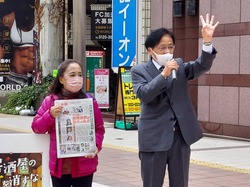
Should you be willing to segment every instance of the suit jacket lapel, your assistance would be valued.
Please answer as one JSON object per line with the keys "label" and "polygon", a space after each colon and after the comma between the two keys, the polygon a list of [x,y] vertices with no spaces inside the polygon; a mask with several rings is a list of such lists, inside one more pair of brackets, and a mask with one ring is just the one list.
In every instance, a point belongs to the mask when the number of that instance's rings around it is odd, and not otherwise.
{"label": "suit jacket lapel", "polygon": [[152,61],[153,60],[149,60],[149,61],[145,63],[146,70],[152,78],[152,79],[156,77],[158,75],[159,75],[160,72],[159,71],[155,66]]}
{"label": "suit jacket lapel", "polygon": [[[152,61],[153,60],[149,60],[149,61],[145,63],[146,71],[148,72],[152,79],[153,79],[160,74],[160,72],[155,66]],[[172,90],[168,90],[162,93],[165,94],[166,94],[169,99],[171,95],[170,91]]]}

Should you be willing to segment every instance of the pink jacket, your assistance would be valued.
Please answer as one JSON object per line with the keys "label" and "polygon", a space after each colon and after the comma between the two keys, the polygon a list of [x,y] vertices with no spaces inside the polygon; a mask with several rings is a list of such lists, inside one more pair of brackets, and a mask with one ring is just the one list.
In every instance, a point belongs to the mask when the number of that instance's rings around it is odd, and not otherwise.
{"label": "pink jacket", "polygon": [[[60,178],[62,174],[62,158],[57,158],[56,139],[55,123],[55,119],[50,114],[50,108],[54,105],[54,101],[58,99],[58,95],[49,95],[44,99],[33,120],[32,124],[32,128],[34,132],[38,134],[42,134],[49,133],[50,135],[50,145],[49,166],[51,175]],[[92,159],[81,157],[72,157],[72,177],[77,177],[86,176],[94,173],[97,169],[98,161],[98,156]],[[102,149],[102,144],[105,132],[104,125],[100,109],[98,108],[97,101],[95,100],[93,101],[94,111],[95,122],[96,140],[96,144],[99,151]]]}

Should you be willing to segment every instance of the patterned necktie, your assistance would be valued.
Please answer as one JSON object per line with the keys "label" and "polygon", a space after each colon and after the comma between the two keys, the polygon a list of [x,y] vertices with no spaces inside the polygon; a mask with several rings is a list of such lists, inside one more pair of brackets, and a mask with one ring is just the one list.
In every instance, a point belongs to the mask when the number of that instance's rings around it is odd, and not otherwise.
{"label": "patterned necktie", "polygon": [[160,72],[162,72],[164,68],[164,66],[161,66],[159,69]]}

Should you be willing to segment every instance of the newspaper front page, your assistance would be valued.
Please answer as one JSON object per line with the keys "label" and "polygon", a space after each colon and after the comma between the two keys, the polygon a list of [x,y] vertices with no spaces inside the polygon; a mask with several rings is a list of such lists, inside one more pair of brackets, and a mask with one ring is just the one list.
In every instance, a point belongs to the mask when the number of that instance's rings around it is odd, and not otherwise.
{"label": "newspaper front page", "polygon": [[96,148],[95,131],[95,126],[93,104],[93,98],[87,98],[85,99],[58,100],[55,101],[55,105],[62,105],[63,107],[62,112],[60,116],[56,118],[56,127],[57,149],[57,157],[60,158],[73,157],[84,156],[91,153],[94,153]]}

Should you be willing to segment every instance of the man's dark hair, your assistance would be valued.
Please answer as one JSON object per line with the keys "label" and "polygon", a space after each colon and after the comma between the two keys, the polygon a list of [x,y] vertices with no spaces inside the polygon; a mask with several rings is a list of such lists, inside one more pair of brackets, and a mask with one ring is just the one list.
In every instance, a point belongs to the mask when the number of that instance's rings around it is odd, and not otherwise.
{"label": "man's dark hair", "polygon": [[150,48],[148,47],[153,48],[160,43],[161,38],[165,35],[169,35],[172,39],[173,40],[173,44],[175,44],[175,38],[173,33],[167,29],[165,28],[161,28],[154,30],[150,33],[146,39],[145,43],[145,47],[146,49]]}

